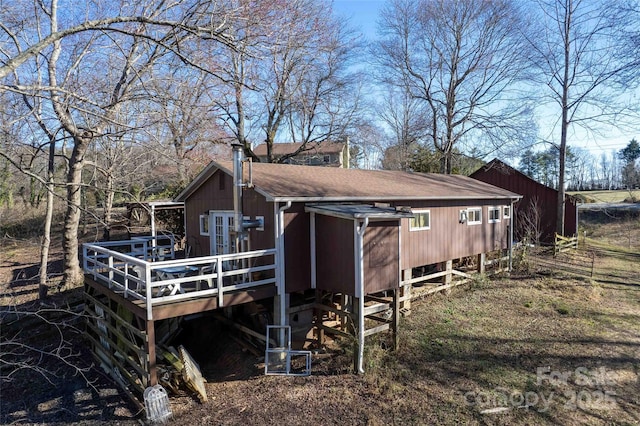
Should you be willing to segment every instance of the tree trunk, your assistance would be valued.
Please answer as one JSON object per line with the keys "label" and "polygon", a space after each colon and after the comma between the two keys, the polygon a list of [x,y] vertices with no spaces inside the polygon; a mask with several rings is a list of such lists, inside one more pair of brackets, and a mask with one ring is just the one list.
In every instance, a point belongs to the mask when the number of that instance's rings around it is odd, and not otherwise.
{"label": "tree trunk", "polygon": [[104,208],[103,216],[104,226],[103,238],[105,241],[109,241],[111,237],[110,233],[111,231],[112,223],[113,207],[115,194],[114,185],[114,173],[113,168],[110,167],[106,173],[106,185],[103,208]]}
{"label": "tree trunk", "polygon": [[561,235],[564,235],[565,185],[565,167],[567,140],[567,134],[569,123],[568,117],[569,109],[568,101],[569,91],[570,49],[571,12],[573,8],[570,0],[567,9],[567,13],[564,20],[564,72],[562,86],[562,111],[561,138],[559,152],[558,191],[556,225],[556,232]]}
{"label": "tree trunk", "polygon": [[48,175],[47,186],[46,215],[45,217],[44,230],[41,247],[41,253],[39,279],[39,298],[41,301],[46,298],[48,290],[48,268],[49,252],[51,241],[51,226],[53,217],[54,197],[54,181],[55,165],[54,161],[55,155],[55,141],[51,140],[50,144],[47,175]]}
{"label": "tree trunk", "polygon": [[83,280],[83,276],[79,261],[78,231],[81,213],[82,175],[84,163],[84,156],[89,145],[90,139],[89,134],[82,136],[78,136],[74,137],[74,148],[69,163],[69,171],[67,179],[67,208],[65,218],[63,237],[64,261],[64,283],[67,288],[80,284]]}

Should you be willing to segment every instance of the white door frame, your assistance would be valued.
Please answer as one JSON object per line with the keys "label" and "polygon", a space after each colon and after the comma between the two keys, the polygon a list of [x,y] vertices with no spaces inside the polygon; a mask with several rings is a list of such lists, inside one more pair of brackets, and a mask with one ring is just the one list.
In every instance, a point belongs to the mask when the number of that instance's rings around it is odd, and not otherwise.
{"label": "white door frame", "polygon": [[234,229],[234,211],[215,211],[211,210],[209,213],[209,223],[210,255],[215,255],[228,254],[234,252],[233,242],[231,239],[230,231]]}

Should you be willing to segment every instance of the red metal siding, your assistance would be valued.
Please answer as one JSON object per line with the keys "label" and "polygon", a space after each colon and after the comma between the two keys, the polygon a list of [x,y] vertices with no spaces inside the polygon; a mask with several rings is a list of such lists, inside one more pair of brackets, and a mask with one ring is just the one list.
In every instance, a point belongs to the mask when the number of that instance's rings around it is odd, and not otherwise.
{"label": "red metal siding", "polygon": [[[518,218],[530,210],[535,199],[541,214],[540,229],[542,234],[541,241],[549,243],[553,242],[556,227],[557,191],[541,184],[513,169],[498,167],[491,167],[487,169],[482,168],[473,174],[472,177],[479,180],[511,191],[524,196],[515,206],[516,219],[515,238],[520,239],[523,235],[522,226]],[[570,197],[565,198],[565,234],[571,235],[577,232],[576,205]]]}
{"label": "red metal siding", "polygon": [[[508,200],[499,201],[491,200],[476,200],[466,203],[458,201],[424,202],[413,202],[411,208],[430,209],[430,230],[410,231],[409,219],[403,219],[401,232],[402,250],[401,268],[406,269],[474,255],[508,247],[508,226],[510,219],[502,219],[496,223],[488,223],[488,207],[508,205]],[[482,224],[472,225],[465,223],[459,223],[459,211],[470,207],[482,207]]]}

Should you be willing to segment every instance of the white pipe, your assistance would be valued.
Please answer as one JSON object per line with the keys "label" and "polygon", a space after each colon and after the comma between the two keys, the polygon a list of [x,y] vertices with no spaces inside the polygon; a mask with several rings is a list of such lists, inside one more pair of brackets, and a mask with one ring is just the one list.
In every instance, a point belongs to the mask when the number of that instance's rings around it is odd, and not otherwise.
{"label": "white pipe", "polygon": [[356,236],[357,234],[356,249],[357,253],[356,278],[358,287],[356,292],[359,300],[358,314],[359,318],[358,323],[358,373],[364,373],[363,362],[365,337],[364,339],[364,297],[365,293],[364,288],[364,245],[363,240],[364,234],[369,222],[368,217],[365,217],[364,221],[360,226],[356,226]]}
{"label": "white pipe", "polygon": [[151,207],[150,217],[151,227],[151,234],[153,238],[152,241],[152,247],[156,247],[156,233],[157,235],[155,224],[155,205],[152,204]]}
{"label": "white pipe", "polygon": [[514,233],[515,215],[514,204],[511,200],[510,206],[510,210],[509,233],[509,239],[508,243],[509,255],[509,265],[508,269],[511,273],[513,264],[513,243]]}
{"label": "white pipe", "polygon": [[284,230],[284,211],[290,208],[292,203],[289,201],[283,206],[278,209],[277,226],[278,257],[278,291],[280,307],[279,320],[279,325],[283,326],[287,324],[286,317],[286,300],[285,295],[286,291],[285,278],[286,277],[285,270],[285,253]]}

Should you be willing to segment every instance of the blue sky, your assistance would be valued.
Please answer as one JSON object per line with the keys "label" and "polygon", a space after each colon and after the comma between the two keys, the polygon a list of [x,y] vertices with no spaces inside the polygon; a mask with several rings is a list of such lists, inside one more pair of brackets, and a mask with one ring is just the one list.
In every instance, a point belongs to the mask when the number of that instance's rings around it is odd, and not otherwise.
{"label": "blue sky", "polygon": [[380,9],[385,2],[384,0],[334,0],[333,7],[335,13],[350,18],[353,25],[367,37],[371,38],[375,35],[376,23]]}
{"label": "blue sky", "polygon": [[[380,10],[385,3],[385,0],[333,0],[333,7],[334,13],[344,16],[350,19],[353,26],[370,40],[376,36],[376,24]],[[587,149],[591,154],[598,155],[603,152],[609,152],[613,149],[623,149],[632,137],[640,138],[640,122],[630,129],[607,129],[606,134],[597,136],[589,135],[579,129],[570,137],[570,145]],[[537,117],[541,128],[540,137],[546,138],[550,137],[547,121],[542,117]],[[640,95],[640,89],[633,92],[628,96],[637,101]]]}

